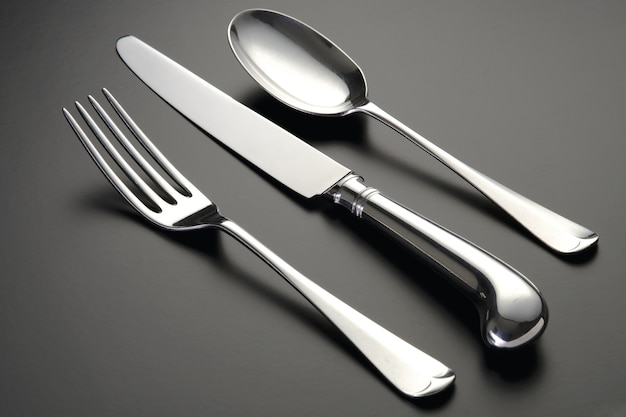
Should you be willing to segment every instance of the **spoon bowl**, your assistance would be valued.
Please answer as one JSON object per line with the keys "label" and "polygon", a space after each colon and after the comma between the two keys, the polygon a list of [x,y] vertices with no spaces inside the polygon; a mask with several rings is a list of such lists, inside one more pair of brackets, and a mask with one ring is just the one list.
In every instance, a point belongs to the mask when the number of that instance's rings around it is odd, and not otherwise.
{"label": "spoon bowl", "polygon": [[519,194],[474,169],[429,141],[396,119],[369,100],[366,80],[359,66],[343,51],[331,41],[311,27],[291,17],[274,11],[261,9],[250,9],[237,14],[229,24],[228,37],[231,48],[239,61],[251,76],[269,93],[280,101],[293,108],[311,114],[330,116],[342,116],[357,112],[368,114],[395,130],[456,173],[501,208],[551,250],[563,254],[579,253],[595,245],[598,240],[596,233],[568,219]]}
{"label": "spoon bowl", "polygon": [[367,103],[367,84],[363,73],[356,63],[338,47],[314,29],[301,22],[276,12],[265,10],[251,10],[238,14],[231,23],[229,33],[229,41],[232,49],[241,63],[261,86],[276,98],[291,107],[311,114],[330,115],[343,115]]}

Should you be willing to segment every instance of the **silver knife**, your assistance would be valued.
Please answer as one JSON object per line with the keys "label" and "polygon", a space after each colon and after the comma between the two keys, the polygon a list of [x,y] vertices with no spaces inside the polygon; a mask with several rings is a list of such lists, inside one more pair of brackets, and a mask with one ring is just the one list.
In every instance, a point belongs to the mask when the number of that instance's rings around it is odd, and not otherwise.
{"label": "silver knife", "polygon": [[485,343],[490,347],[506,349],[516,348],[534,342],[543,332],[547,323],[548,313],[545,301],[535,285],[519,272],[483,249],[386,197],[376,189],[365,185],[362,178],[285,130],[229,96],[137,38],[132,36],[119,38],[116,45],[118,53],[131,70],[158,95],[211,136],[292,190],[306,198],[322,196],[349,210],[357,217],[380,228],[400,243],[428,261],[470,299],[477,308],[481,319],[481,334]]}

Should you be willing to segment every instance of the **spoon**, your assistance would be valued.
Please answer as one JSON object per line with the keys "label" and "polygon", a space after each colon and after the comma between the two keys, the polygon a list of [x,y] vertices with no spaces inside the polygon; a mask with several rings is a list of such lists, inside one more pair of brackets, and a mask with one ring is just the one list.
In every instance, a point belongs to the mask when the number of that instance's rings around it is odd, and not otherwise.
{"label": "spoon", "polygon": [[330,116],[341,116],[362,112],[377,119],[401,134],[452,170],[501,208],[552,250],[564,254],[578,253],[594,245],[600,237],[594,232],[561,216],[504,186],[469,166],[429,141],[384,111],[367,98],[367,84],[363,73],[356,63],[331,41],[311,27],[289,16],[273,11],[261,9],[250,9],[237,14],[229,24],[228,37],[231,48],[242,66],[266,91],[285,104],[295,109],[311,114]]}

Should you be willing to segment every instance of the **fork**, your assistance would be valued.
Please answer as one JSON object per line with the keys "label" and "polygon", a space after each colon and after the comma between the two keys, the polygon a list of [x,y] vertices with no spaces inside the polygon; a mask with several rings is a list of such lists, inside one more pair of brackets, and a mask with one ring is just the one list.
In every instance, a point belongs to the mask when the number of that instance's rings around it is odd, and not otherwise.
{"label": "fork", "polygon": [[[304,276],[237,224],[220,213],[217,206],[204,195],[172,165],[142,131],[107,89],[102,89],[104,96],[138,142],[148,152],[148,158],[152,159],[170,179],[174,185],[155,169],[138,150],[98,102],[90,95],[87,99],[119,143],[116,148],[79,101],[75,102],[76,108],[90,129],[127,179],[122,179],[107,161],[67,109],[63,107],[63,112],[70,125],[96,164],[111,183],[130,204],[149,221],[166,230],[179,231],[208,228],[214,228],[227,233],[245,246],[270,266],[300,293],[348,338],[387,380],[408,397],[424,397],[440,392],[455,380],[455,373],[442,363],[403,340],[355,310]],[[124,158],[117,149],[120,143],[144,174],[161,190],[154,189]],[[129,180],[144,196],[140,196],[127,185]]]}

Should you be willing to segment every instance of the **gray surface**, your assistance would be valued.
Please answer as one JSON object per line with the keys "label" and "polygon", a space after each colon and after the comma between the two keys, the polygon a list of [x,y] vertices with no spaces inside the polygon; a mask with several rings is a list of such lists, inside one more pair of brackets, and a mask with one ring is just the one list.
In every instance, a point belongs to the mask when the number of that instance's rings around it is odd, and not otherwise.
{"label": "gray surface", "polygon": [[[179,1],[40,2],[11,0],[1,2],[0,174],[3,199],[0,252],[0,416],[244,416],[342,415],[346,416],[481,415],[626,416],[625,304],[624,254],[624,133],[626,129],[626,6],[624,2],[406,1],[324,1]],[[473,309],[427,268],[325,201],[304,201],[277,186],[220,147],[151,93],[117,58],[113,41],[125,34],[135,34],[232,95],[269,116],[362,175],[374,187],[495,253],[530,277],[544,293],[550,308],[550,323],[540,342],[531,349],[507,355],[482,348]],[[452,367],[459,374],[454,389],[434,399],[412,402],[399,396],[324,319],[260,261],[227,237],[213,234],[170,235],[154,229],[133,214],[91,162],[61,115],[61,109],[106,85],[175,164],[232,217],[305,274],[365,314]],[[462,181],[388,129],[367,118],[317,119],[287,111],[263,94],[238,65],[226,42],[227,23],[237,11],[260,6],[281,10],[312,25],[344,48],[365,69],[373,101],[452,153],[514,189],[599,232],[600,248],[584,258],[564,259],[547,252]]]}

